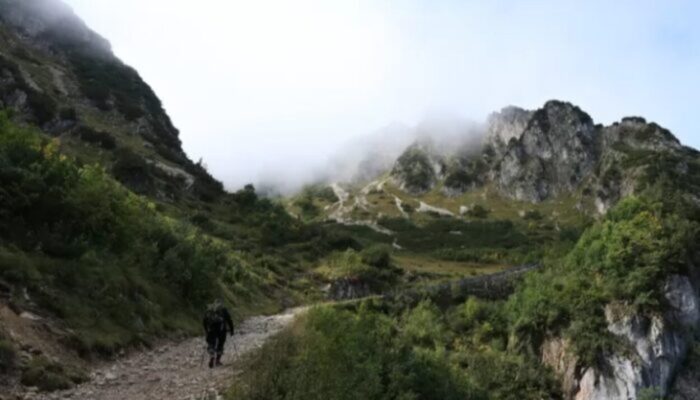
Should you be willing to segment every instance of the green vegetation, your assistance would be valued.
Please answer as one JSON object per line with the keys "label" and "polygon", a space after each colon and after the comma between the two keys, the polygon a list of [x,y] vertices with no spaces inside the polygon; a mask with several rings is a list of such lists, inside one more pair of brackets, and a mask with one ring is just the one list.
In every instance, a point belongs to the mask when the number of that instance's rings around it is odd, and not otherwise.
{"label": "green vegetation", "polygon": [[315,271],[324,279],[330,281],[346,278],[360,281],[369,284],[372,289],[376,291],[387,289],[397,282],[402,270],[394,266],[392,262],[390,250],[387,246],[380,245],[376,245],[367,248],[359,252],[351,248],[344,251],[338,251],[331,253],[321,265]]}
{"label": "green vegetation", "polygon": [[34,357],[22,372],[21,381],[23,385],[35,387],[42,391],[51,391],[68,389],[76,385],[88,380],[87,375],[78,369],[61,365],[50,361],[44,357]]}
{"label": "green vegetation", "polygon": [[473,218],[485,218],[489,215],[490,211],[486,208],[485,207],[478,204],[476,204],[467,211],[466,215]]}
{"label": "green vegetation", "polygon": [[697,210],[680,202],[627,198],[607,215],[605,220],[593,226],[585,233],[571,253],[564,259],[528,277],[509,303],[513,318],[514,330],[523,345],[536,349],[544,338],[543,333],[562,334],[573,339],[575,350],[585,365],[594,365],[600,353],[615,348],[616,342],[608,331],[603,311],[606,304],[618,302],[638,313],[648,313],[663,308],[661,291],[665,275],[684,272],[693,256],[693,247],[700,239],[700,225]]}
{"label": "green vegetation", "polygon": [[302,218],[305,220],[310,220],[316,218],[320,213],[319,207],[314,203],[314,198],[312,192],[306,191],[301,194],[294,204],[300,209]]}
{"label": "green vegetation", "polygon": [[106,132],[98,131],[88,127],[84,126],[80,126],[75,130],[75,134],[82,140],[86,142],[100,147],[107,150],[111,150],[115,149],[117,144],[115,138],[110,134]]}
{"label": "green vegetation", "polygon": [[[602,220],[587,229],[573,248],[566,246],[544,258],[545,266],[539,271],[531,272],[506,301],[484,301],[469,297],[464,303],[442,305],[442,310],[426,299],[414,306],[400,297],[390,300],[371,299],[360,303],[312,310],[294,329],[284,333],[250,361],[249,368],[232,390],[229,398],[254,399],[340,398],[415,399],[474,398],[504,399],[561,398],[557,379],[540,362],[540,346],[547,338],[562,337],[570,339],[581,366],[596,366],[603,355],[613,351],[625,351],[623,344],[608,332],[604,313],[605,305],[616,304],[630,312],[647,315],[664,311],[663,284],[668,274],[685,273],[696,256],[694,246],[700,239],[700,210],[673,193],[650,191],[643,197],[632,197],[623,201]],[[648,398],[658,398],[657,391],[650,389],[643,393]]]}
{"label": "green vegetation", "polygon": [[482,159],[475,157],[466,157],[463,159],[456,160],[450,164],[444,182],[444,186],[459,192],[463,192],[483,183],[484,177],[488,171],[489,167],[488,163]]}
{"label": "green vegetation", "polygon": [[395,174],[401,178],[409,190],[417,192],[423,192],[430,189],[435,180],[435,173],[429,157],[423,150],[418,147],[411,147],[398,158],[393,174]]}
{"label": "green vegetation", "polygon": [[572,246],[579,234],[577,230],[568,229],[557,231],[550,225],[521,226],[508,220],[490,220],[482,219],[467,221],[446,217],[433,218],[420,226],[404,218],[386,218],[379,221],[381,225],[393,231],[399,244],[414,253],[429,254],[438,260],[472,262],[488,264],[517,264],[538,261],[546,254],[553,251],[561,252]]}
{"label": "green vegetation", "polygon": [[173,332],[199,332],[199,313],[213,297],[222,297],[236,304],[236,314],[240,316],[250,310],[274,309],[276,298],[294,299],[296,295],[288,288],[293,274],[297,274],[311,262],[347,242],[336,236],[325,236],[314,227],[307,227],[292,220],[282,208],[258,198],[252,186],[228,196],[220,203],[210,203],[207,208],[198,208],[211,223],[198,228],[188,222],[187,213],[182,209],[153,203],[127,190],[114,180],[99,166],[78,164],[60,153],[60,144],[29,128],[18,127],[0,113],[0,280],[15,288],[14,301],[21,305],[25,300],[19,294],[25,288],[40,307],[64,320],[74,333],[70,344],[84,354],[94,353],[110,354],[124,346],[150,342],[152,338]]}
{"label": "green vegetation", "polygon": [[[423,302],[413,309],[393,314],[382,312],[372,303],[366,303],[357,310],[351,311],[326,307],[311,310],[296,327],[267,344],[259,354],[252,359],[228,397],[232,399],[462,399],[532,399],[549,398],[557,394],[556,383],[549,372],[533,364],[526,363],[524,357],[509,355],[502,350],[505,336],[487,309],[474,311],[473,300],[465,305],[466,311],[442,312],[429,302]],[[473,330],[481,333],[472,341],[465,341],[463,337]],[[456,331],[451,325],[460,326]]]}
{"label": "green vegetation", "polygon": [[0,373],[7,373],[11,371],[15,368],[17,361],[17,353],[13,345],[8,341],[0,338]]}
{"label": "green vegetation", "polygon": [[34,117],[34,122],[40,125],[50,121],[56,116],[58,109],[56,102],[51,98],[43,93],[36,90],[26,82],[20,70],[19,65],[0,55],[0,72],[5,71],[10,75],[10,84],[0,84],[0,99],[10,98],[17,89],[23,92],[27,95],[27,104],[31,110]]}

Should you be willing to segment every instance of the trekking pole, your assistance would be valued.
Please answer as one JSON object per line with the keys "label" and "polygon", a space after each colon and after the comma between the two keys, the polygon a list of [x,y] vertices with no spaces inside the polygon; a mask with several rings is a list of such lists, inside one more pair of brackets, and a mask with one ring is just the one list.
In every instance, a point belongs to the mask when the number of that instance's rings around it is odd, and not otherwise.
{"label": "trekking pole", "polygon": [[206,357],[206,354],[208,354],[208,346],[206,343],[202,349],[200,360],[200,368],[202,368],[204,364],[204,361]]}
{"label": "trekking pole", "polygon": [[235,332],[234,332],[231,338],[232,343],[234,348],[234,354],[235,356],[239,356],[240,355],[238,349],[236,342],[236,339]]}

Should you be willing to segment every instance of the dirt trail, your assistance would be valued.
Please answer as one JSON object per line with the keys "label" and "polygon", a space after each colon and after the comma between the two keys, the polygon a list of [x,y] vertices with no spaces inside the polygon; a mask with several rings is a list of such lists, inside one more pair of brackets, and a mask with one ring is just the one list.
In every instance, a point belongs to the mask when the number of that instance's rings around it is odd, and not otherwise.
{"label": "dirt trail", "polygon": [[222,359],[223,367],[209,369],[206,365],[204,343],[203,338],[195,338],[179,343],[166,345],[147,352],[137,353],[101,367],[92,372],[91,381],[71,390],[46,394],[30,393],[24,395],[24,399],[41,400],[67,399],[84,400],[176,400],[202,399],[211,400],[220,398],[219,391],[230,385],[237,372],[236,365],[241,356],[261,346],[271,336],[277,333],[290,324],[298,314],[306,310],[300,307],[278,315],[253,317],[240,324],[234,337],[227,340],[225,353]]}

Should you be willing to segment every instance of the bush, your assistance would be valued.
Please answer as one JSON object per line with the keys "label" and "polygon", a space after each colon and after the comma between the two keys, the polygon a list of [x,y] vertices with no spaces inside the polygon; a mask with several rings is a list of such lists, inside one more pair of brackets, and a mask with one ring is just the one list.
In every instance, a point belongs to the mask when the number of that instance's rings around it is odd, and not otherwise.
{"label": "bush", "polygon": [[539,211],[535,210],[527,210],[523,215],[523,219],[527,220],[538,221],[543,219],[543,216]]}
{"label": "bush", "polygon": [[150,193],[154,188],[155,183],[154,178],[155,174],[154,167],[148,164],[144,158],[130,150],[125,148],[120,148],[115,153],[115,160],[112,169],[113,176],[120,182],[137,193]]}
{"label": "bush", "polygon": [[91,144],[96,145],[104,149],[111,150],[115,149],[117,144],[115,138],[110,134],[106,132],[101,131],[97,131],[89,127],[85,126],[81,126],[76,129],[75,134],[82,140],[86,142]]}
{"label": "bush", "polygon": [[391,265],[391,250],[389,246],[383,245],[374,245],[362,251],[361,256],[364,263],[374,267],[381,268],[389,268]]}
{"label": "bush", "polygon": [[477,204],[470,208],[466,213],[466,215],[475,218],[483,218],[481,219],[488,217],[490,210],[482,206]]}
{"label": "bush", "polygon": [[[253,357],[227,398],[236,399],[454,399],[536,399],[561,397],[556,379],[535,360],[529,360],[492,346],[485,334],[483,341],[473,345],[467,338],[472,332],[452,332],[446,322],[453,314],[447,315],[427,300],[397,316],[383,313],[381,304],[366,302],[353,311],[327,307],[313,309],[292,328],[271,341]],[[488,311],[473,314],[473,330],[488,331],[503,343],[507,337],[506,326],[488,313],[495,310],[501,316],[499,305],[479,305]]]}
{"label": "bush", "polygon": [[467,171],[463,169],[458,169],[458,170],[450,172],[445,179],[445,186],[449,188],[455,189],[461,191],[467,190],[471,186],[476,183],[475,177]]}
{"label": "bush", "polygon": [[312,219],[316,217],[320,214],[320,210],[314,203],[312,194],[309,192],[305,192],[293,203],[300,208],[302,217],[307,220]]}
{"label": "bush", "polygon": [[473,390],[469,382],[450,368],[445,357],[427,353],[415,353],[394,340],[395,327],[390,319],[379,314],[362,310],[356,314],[327,308],[319,308],[310,311],[301,324],[266,345],[251,363],[227,397],[233,399],[263,399],[310,400],[333,399],[345,400],[422,399],[477,399],[486,397]]}
{"label": "bush", "polygon": [[412,191],[421,192],[429,190],[436,179],[432,164],[428,156],[424,151],[417,147],[411,147],[398,158],[392,174],[398,176],[405,184],[406,188]]}
{"label": "bush", "polygon": [[21,381],[23,385],[35,387],[42,391],[52,391],[69,389],[75,385],[87,381],[88,377],[81,371],[73,367],[66,366],[52,362],[43,357],[37,357],[32,359],[28,366],[22,373]]}
{"label": "bush", "polygon": [[8,341],[0,339],[0,373],[7,373],[13,371],[16,366],[17,356],[16,350],[12,344]]}

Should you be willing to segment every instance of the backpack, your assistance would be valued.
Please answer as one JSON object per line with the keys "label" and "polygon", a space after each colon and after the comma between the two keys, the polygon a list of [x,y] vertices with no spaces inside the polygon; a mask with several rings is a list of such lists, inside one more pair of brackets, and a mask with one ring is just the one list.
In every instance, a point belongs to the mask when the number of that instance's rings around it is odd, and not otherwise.
{"label": "backpack", "polygon": [[224,324],[224,320],[223,316],[218,307],[214,306],[209,306],[205,313],[204,321],[208,331],[214,331],[223,330]]}

